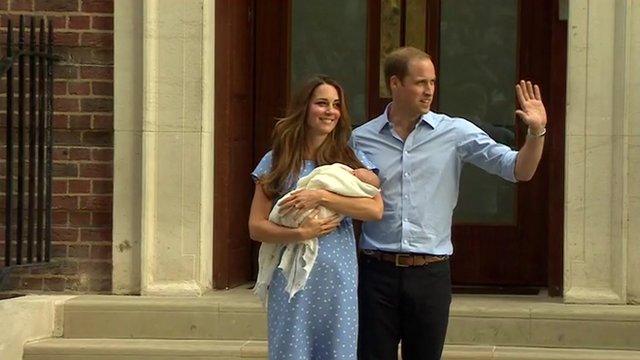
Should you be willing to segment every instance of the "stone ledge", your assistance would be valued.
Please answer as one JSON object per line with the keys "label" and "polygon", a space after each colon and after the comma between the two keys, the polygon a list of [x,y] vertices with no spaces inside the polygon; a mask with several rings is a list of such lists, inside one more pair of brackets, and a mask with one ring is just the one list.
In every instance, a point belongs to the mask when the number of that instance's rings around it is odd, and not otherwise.
{"label": "stone ledge", "polygon": [[[539,296],[484,296],[456,295],[452,304],[447,344],[531,347],[613,349],[640,351],[640,343],[636,340],[640,331],[640,308],[632,305],[586,305],[564,304],[558,299]],[[266,311],[248,289],[235,290],[214,292],[198,298],[140,297],[120,296],[80,296],[65,303],[64,338],[200,339],[205,340],[267,340]]]}

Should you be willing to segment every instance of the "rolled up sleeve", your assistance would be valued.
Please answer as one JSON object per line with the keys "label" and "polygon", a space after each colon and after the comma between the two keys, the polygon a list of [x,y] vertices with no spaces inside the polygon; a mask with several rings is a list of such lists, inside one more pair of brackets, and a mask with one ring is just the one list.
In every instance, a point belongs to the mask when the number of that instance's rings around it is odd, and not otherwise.
{"label": "rolled up sleeve", "polygon": [[462,140],[458,144],[458,153],[461,157],[462,161],[470,163],[492,174],[499,176],[508,181],[516,183],[515,168],[518,152],[505,145],[496,142],[483,131],[469,122],[463,129],[461,136]]}

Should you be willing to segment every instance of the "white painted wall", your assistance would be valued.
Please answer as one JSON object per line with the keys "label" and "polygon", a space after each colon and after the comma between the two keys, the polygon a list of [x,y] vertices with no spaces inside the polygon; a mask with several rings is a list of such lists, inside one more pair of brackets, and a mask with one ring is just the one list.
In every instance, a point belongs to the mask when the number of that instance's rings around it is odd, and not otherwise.
{"label": "white painted wall", "polygon": [[0,360],[22,360],[23,348],[26,342],[49,337],[62,335],[62,303],[75,296],[29,296],[0,300],[0,320],[2,324],[0,328]]}

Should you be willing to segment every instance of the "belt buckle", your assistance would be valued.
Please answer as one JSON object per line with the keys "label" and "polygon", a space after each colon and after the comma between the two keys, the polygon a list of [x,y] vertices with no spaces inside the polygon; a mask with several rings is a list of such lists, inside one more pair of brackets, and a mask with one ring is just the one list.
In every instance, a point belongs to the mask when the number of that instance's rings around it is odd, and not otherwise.
{"label": "belt buckle", "polygon": [[400,264],[399,261],[400,258],[409,258],[412,256],[408,254],[395,254],[395,266],[398,267],[409,267],[409,265],[404,264]]}

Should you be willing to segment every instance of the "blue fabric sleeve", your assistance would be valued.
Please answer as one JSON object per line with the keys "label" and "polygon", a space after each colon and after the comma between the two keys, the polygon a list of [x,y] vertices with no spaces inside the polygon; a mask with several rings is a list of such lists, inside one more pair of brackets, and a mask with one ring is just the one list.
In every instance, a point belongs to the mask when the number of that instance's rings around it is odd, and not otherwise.
{"label": "blue fabric sleeve", "polygon": [[262,158],[254,170],[252,171],[251,176],[252,177],[254,181],[259,181],[257,180],[266,174],[271,171],[272,157],[272,151],[268,151]]}
{"label": "blue fabric sleeve", "polygon": [[377,174],[379,169],[378,168],[375,164],[372,163],[362,151],[355,149],[357,150],[354,150],[357,157],[367,169],[371,170],[375,173]]}

